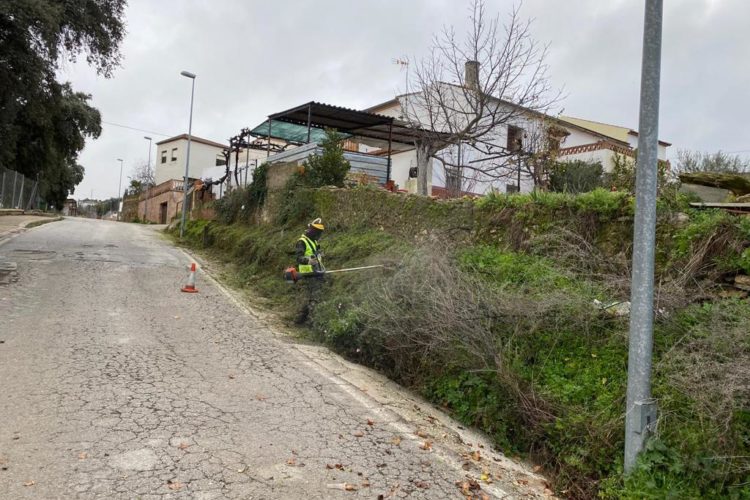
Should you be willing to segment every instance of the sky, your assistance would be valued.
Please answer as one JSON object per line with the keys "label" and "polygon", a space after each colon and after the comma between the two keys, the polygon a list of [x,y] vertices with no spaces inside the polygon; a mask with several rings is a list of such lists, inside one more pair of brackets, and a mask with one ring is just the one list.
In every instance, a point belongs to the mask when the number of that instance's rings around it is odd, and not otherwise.
{"label": "sky", "polygon": [[[255,127],[270,114],[313,100],[362,110],[404,92],[406,72],[394,60],[401,58],[418,59],[428,52],[433,36],[445,26],[453,26],[459,35],[468,29],[468,0],[274,0],[130,0],[126,12],[127,35],[121,47],[123,61],[110,80],[99,76],[83,62],[63,64],[58,78],[72,82],[74,89],[92,94],[91,102],[102,113],[103,131],[97,140],[89,140],[79,159],[87,172],[73,197],[102,199],[117,195],[120,169],[118,158],[123,159],[123,189],[136,166],[148,160],[150,135],[154,142],[188,131],[191,81],[179,75],[183,69],[196,74],[192,134],[223,143],[244,127]],[[675,157],[678,149],[734,152],[750,159],[750,140],[746,123],[750,113],[747,21],[750,17],[750,3],[745,0],[666,0],[664,12],[659,139],[673,143],[668,156]],[[644,2],[636,0],[525,0],[521,5],[521,17],[533,19],[532,34],[538,42],[549,45],[547,61],[552,85],[565,95],[558,108],[563,114],[637,129]],[[488,13],[504,16],[518,3],[507,0],[487,1]],[[151,160],[154,164],[157,150],[152,144]]]}

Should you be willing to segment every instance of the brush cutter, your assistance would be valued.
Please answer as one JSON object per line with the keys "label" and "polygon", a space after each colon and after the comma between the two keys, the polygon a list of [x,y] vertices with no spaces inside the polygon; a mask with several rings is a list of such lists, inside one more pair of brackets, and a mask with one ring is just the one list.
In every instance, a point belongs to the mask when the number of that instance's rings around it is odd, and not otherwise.
{"label": "brush cutter", "polygon": [[310,278],[319,278],[325,275],[330,274],[350,272],[387,267],[383,264],[373,265],[331,270],[327,270],[308,273],[299,273],[295,267],[289,267],[284,272],[284,279],[290,283],[295,283],[301,279]]}

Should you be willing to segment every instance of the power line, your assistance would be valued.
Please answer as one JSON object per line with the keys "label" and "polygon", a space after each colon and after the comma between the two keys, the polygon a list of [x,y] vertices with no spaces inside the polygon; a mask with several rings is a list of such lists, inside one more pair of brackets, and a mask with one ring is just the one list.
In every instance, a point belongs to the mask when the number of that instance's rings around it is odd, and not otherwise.
{"label": "power line", "polygon": [[114,126],[132,130],[148,133],[153,135],[157,135],[166,137],[170,137],[175,134],[166,134],[148,130],[138,128],[106,121],[102,121],[101,123]]}

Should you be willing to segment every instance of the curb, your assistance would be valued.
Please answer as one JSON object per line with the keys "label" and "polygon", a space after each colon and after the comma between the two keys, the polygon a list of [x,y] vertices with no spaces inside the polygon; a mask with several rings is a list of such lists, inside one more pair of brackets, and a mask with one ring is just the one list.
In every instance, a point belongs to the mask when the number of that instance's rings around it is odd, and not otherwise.
{"label": "curb", "polygon": [[4,232],[0,232],[0,245],[2,245],[16,236],[26,231],[47,223],[59,221],[63,220],[65,218],[58,216],[50,217],[46,220],[31,221],[17,226],[16,228],[10,229]]}
{"label": "curb", "polygon": [[65,217],[57,216],[49,216],[49,220],[44,220],[32,221],[21,225],[20,227],[24,229],[30,229],[49,223],[63,220]]}

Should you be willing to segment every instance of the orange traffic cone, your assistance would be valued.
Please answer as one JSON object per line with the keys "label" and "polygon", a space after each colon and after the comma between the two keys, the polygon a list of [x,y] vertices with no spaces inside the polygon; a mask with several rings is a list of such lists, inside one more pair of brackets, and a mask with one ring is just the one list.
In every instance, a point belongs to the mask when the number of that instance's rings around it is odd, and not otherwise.
{"label": "orange traffic cone", "polygon": [[181,288],[181,292],[192,293],[197,293],[198,291],[195,286],[195,282],[196,264],[192,263],[190,270],[190,273],[188,279],[188,283]]}

